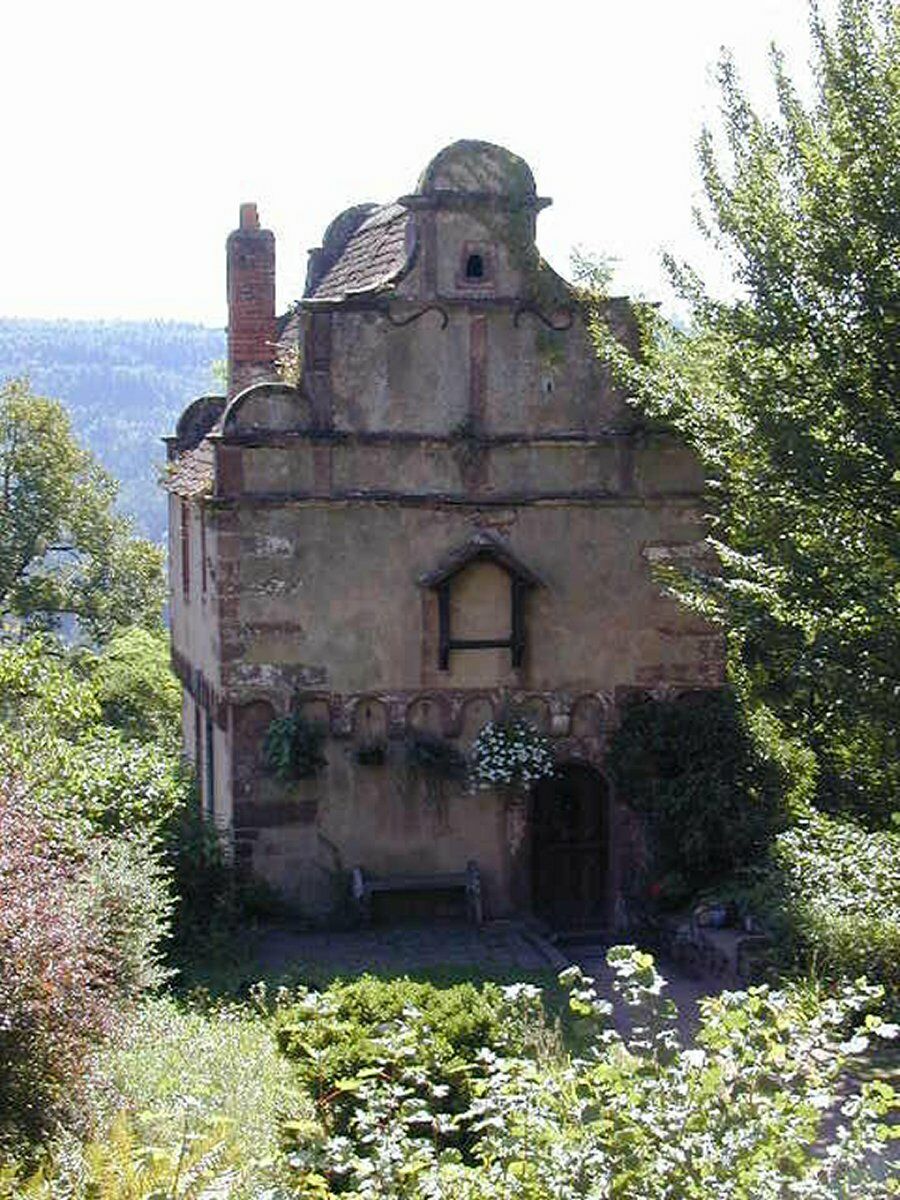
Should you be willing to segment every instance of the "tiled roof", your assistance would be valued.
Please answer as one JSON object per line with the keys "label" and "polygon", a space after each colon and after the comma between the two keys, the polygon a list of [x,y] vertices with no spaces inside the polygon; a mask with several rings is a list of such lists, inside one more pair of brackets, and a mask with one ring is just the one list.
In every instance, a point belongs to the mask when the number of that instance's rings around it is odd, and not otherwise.
{"label": "tiled roof", "polygon": [[214,480],[214,460],[213,449],[208,440],[204,439],[194,449],[186,451],[170,464],[164,482],[164,487],[172,493],[188,498],[207,494],[212,491]]}
{"label": "tiled roof", "polygon": [[414,240],[413,217],[407,209],[397,203],[378,208],[358,226],[341,247],[337,248],[337,257],[307,292],[305,298],[316,300],[341,300],[353,295],[380,290],[396,280],[407,270],[411,260]]}

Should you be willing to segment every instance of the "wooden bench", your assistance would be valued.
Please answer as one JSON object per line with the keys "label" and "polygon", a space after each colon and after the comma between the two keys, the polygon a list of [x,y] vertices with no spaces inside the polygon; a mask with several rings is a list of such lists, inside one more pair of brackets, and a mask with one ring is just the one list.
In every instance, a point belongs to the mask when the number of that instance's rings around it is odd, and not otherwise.
{"label": "wooden bench", "polygon": [[418,892],[464,890],[467,915],[473,923],[480,925],[483,920],[480,873],[476,862],[469,860],[465,871],[453,873],[441,873],[426,875],[399,875],[378,877],[366,874],[361,866],[355,867],[352,872],[351,884],[352,896],[363,924],[370,924],[372,915],[372,896],[377,893]]}

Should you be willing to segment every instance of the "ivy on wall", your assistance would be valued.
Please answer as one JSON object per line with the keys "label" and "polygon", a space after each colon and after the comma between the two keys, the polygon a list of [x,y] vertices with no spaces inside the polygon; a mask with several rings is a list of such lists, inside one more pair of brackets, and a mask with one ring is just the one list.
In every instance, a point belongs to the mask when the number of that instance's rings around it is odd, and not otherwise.
{"label": "ivy on wall", "polygon": [[791,777],[791,766],[773,728],[754,727],[732,690],[689,693],[673,700],[639,699],[628,705],[610,746],[608,765],[619,798],[643,816],[656,885],[662,884],[662,898],[677,903],[757,856],[789,822],[789,799],[798,782]]}

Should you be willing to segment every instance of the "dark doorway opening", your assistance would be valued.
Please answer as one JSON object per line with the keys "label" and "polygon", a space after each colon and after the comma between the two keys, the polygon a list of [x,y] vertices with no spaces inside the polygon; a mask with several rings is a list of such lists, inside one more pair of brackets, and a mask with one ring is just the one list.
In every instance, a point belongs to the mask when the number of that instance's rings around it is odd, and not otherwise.
{"label": "dark doorway opening", "polygon": [[555,776],[536,785],[532,799],[532,890],[534,912],[558,931],[602,927],[607,915],[609,838],[608,789],[603,777],[589,765],[572,763],[559,767]]}

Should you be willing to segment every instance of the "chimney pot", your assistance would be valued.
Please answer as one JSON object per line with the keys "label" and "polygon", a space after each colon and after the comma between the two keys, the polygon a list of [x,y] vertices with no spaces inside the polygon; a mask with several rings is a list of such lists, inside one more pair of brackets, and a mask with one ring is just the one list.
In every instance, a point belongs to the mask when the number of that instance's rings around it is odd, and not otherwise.
{"label": "chimney pot", "polygon": [[240,225],[227,239],[228,347],[228,399],[254,382],[275,378],[275,246],[273,233],[260,229],[257,208],[253,202],[240,205]]}
{"label": "chimney pot", "polygon": [[240,211],[239,226],[241,230],[258,230],[260,226],[258,212],[256,203],[250,202],[240,204]]}

